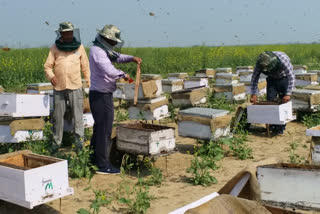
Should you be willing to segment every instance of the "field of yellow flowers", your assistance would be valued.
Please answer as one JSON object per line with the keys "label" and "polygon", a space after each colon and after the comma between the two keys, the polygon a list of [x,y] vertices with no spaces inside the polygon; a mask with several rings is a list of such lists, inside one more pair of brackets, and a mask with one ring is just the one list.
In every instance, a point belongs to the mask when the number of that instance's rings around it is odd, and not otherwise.
{"label": "field of yellow flowers", "polygon": [[[251,46],[235,46],[213,47],[202,46],[179,48],[181,47],[158,48],[122,48],[121,53],[142,57],[143,62],[142,67],[142,73],[154,73],[161,74],[165,77],[167,73],[178,72],[186,72],[191,75],[196,70],[204,68],[233,67],[244,65],[254,65],[257,55],[265,50],[280,51],[286,52],[291,59],[293,64],[302,64],[306,65],[311,69],[320,69],[320,44],[294,44],[290,45],[273,45]],[[12,49],[9,51],[0,50],[0,84],[8,91],[15,91],[19,92],[24,91],[26,84],[30,83],[45,82],[46,80],[44,75],[43,66],[49,51],[49,48],[34,48],[32,49]],[[136,66],[132,64],[115,65],[134,76]]]}

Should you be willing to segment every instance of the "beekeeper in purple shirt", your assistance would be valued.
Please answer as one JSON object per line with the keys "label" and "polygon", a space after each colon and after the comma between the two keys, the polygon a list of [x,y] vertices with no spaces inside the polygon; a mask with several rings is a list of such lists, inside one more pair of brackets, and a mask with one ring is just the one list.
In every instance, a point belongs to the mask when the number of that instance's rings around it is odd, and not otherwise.
{"label": "beekeeper in purple shirt", "polygon": [[113,97],[113,93],[116,89],[116,80],[120,78],[129,79],[129,75],[118,69],[116,69],[112,63],[126,63],[133,62],[139,64],[142,62],[141,58],[131,56],[118,53],[113,50],[116,45],[123,42],[120,38],[120,31],[115,25],[105,25],[102,30],[97,30],[98,33],[93,44],[94,44],[90,49],[89,59],[91,74],[91,83],[89,96],[90,106],[94,120],[93,135],[91,141],[91,147],[94,151],[93,158],[94,163],[98,166],[99,170],[96,173],[103,174],[115,174],[120,172],[120,169],[113,166],[110,161],[111,139],[112,129],[114,116]]}

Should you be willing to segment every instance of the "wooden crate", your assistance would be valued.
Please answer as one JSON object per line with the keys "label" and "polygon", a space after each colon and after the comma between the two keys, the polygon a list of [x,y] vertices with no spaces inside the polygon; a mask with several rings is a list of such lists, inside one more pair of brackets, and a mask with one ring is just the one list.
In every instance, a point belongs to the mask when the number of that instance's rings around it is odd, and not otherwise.
{"label": "wooden crate", "polygon": [[204,69],[195,71],[195,76],[197,77],[201,77],[214,78],[215,76],[215,70],[211,68],[208,68]]}
{"label": "wooden crate", "polygon": [[131,123],[129,124],[121,124],[117,129],[117,147],[119,150],[133,154],[144,155],[155,155],[159,154],[163,152],[168,152],[174,150],[175,146],[174,128],[164,126],[147,124],[139,123]]}
{"label": "wooden crate", "polygon": [[[230,131],[230,124],[226,125],[222,127],[211,127],[215,125],[214,120],[220,118],[226,119],[227,114],[228,115],[229,111],[216,109],[204,108],[192,108],[188,109],[182,110],[178,112],[178,128],[179,136],[188,137],[198,139],[206,139],[204,140],[216,139],[223,136],[227,136]],[[213,128],[215,128],[214,130],[213,132]]]}
{"label": "wooden crate", "polygon": [[298,74],[306,74],[307,72],[307,66],[305,65],[293,65],[293,71],[295,75]]}
{"label": "wooden crate", "polygon": [[[136,106],[132,105],[128,108],[128,112],[129,116],[130,119],[147,120],[159,120],[170,116],[170,114],[168,110],[168,102],[166,98],[167,97],[162,96],[160,97],[148,100],[138,100],[138,104]],[[152,105],[156,105],[153,110],[153,108],[152,107],[151,109]],[[160,103],[160,106],[158,106],[157,103]]]}
{"label": "wooden crate", "polygon": [[168,93],[170,93],[176,91],[182,90],[184,86],[184,81],[181,79],[171,79],[173,80],[167,79],[163,79],[162,82],[162,88],[163,92]]}
{"label": "wooden crate", "polygon": [[314,112],[319,110],[318,109],[320,104],[320,91],[315,90],[299,89],[294,89],[292,92],[292,101],[293,109],[296,110],[301,110],[310,111]]}
{"label": "wooden crate", "polygon": [[320,166],[306,165],[300,165],[300,166],[289,164],[279,164],[275,165],[269,165],[261,166],[257,168],[257,176],[261,191],[261,200],[269,204],[272,204],[283,207],[288,207],[304,209],[308,209],[320,210],[320,192],[317,187],[320,181]]}
{"label": "wooden crate", "polygon": [[5,94],[0,94],[0,116],[19,117],[34,117],[49,116],[50,110],[50,102],[49,95],[35,94],[21,94],[7,93],[3,93]]}
{"label": "wooden crate", "polygon": [[246,99],[246,89],[243,83],[239,83],[237,84],[217,84],[213,86],[214,96],[216,98],[223,98],[223,96],[226,100],[235,101],[241,101]]}
{"label": "wooden crate", "polygon": [[316,81],[318,81],[318,75],[315,73],[307,73],[303,74],[296,74],[295,77],[296,78],[295,82],[295,86],[304,86],[312,85],[316,85],[320,84]]}
{"label": "wooden crate", "polygon": [[181,106],[193,106],[206,103],[207,102],[208,88],[206,87],[196,87],[194,88],[186,89],[178,91],[173,92],[171,95],[172,99],[172,103],[173,105],[178,107]]}
{"label": "wooden crate", "polygon": [[249,105],[247,108],[247,117],[248,123],[265,124],[274,124],[283,125],[293,120],[294,118],[292,112],[292,101],[286,102],[288,103],[281,104],[274,102],[264,101],[262,101],[258,103],[253,105]]}
{"label": "wooden crate", "polygon": [[69,188],[68,175],[68,164],[66,160],[34,154],[27,150],[23,151],[10,153],[4,155],[0,155],[0,199],[6,201],[31,209],[36,206],[69,195],[73,194],[73,188]]}
{"label": "wooden crate", "polygon": [[189,79],[184,81],[184,88],[187,89],[196,87],[200,87],[202,86],[207,87],[209,86],[208,79],[209,78],[203,77],[189,77]]}

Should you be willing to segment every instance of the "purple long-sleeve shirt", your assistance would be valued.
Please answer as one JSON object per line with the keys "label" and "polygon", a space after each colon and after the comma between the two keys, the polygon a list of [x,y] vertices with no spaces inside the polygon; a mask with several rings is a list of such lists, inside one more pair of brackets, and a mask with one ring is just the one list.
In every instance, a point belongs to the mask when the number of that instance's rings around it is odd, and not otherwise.
{"label": "purple long-sleeve shirt", "polygon": [[[91,83],[90,90],[95,91],[104,92],[102,93],[114,92],[116,89],[116,80],[120,78],[124,77],[125,73],[118,69],[116,69],[108,57],[106,52],[101,48],[97,46],[92,46],[90,49],[89,59],[90,69],[91,76],[90,77]],[[121,54],[116,61],[116,63],[127,63],[133,61],[133,56]]]}

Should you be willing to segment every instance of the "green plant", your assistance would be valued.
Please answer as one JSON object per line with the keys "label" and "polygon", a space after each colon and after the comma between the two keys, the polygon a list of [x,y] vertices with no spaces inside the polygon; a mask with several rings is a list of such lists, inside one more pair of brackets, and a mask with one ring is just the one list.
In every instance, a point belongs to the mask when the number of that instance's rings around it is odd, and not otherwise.
{"label": "green plant", "polygon": [[127,111],[123,112],[120,111],[122,110],[117,110],[116,113],[115,121],[118,122],[120,122],[128,120],[128,113]]}
{"label": "green plant", "polygon": [[299,142],[297,141],[292,141],[290,144],[290,156],[289,154],[290,163],[295,164],[302,164],[305,159],[304,157],[300,157],[297,153],[296,155],[296,151],[299,145]]}
{"label": "green plant", "polygon": [[209,186],[209,185],[217,183],[217,179],[211,175],[210,176],[210,171],[213,170],[217,169],[217,166],[214,160],[209,158],[205,156],[201,157],[198,157],[195,153],[194,158],[191,162],[191,166],[187,169],[187,172],[192,174],[192,178],[191,179],[192,183],[196,185]]}
{"label": "green plant", "polygon": [[171,103],[168,104],[168,109],[170,113],[170,118],[172,121],[173,122],[177,121],[176,120],[176,111],[174,105]]}
{"label": "green plant", "polygon": [[222,109],[231,111],[235,111],[236,107],[236,104],[226,99],[225,97],[217,98],[214,97],[214,93],[213,92],[209,92],[208,95],[208,101],[206,105],[207,108]]}
{"label": "green plant", "polygon": [[110,194],[105,190],[94,190],[91,186],[85,189],[85,191],[86,191],[90,189],[92,190],[95,196],[95,198],[91,203],[89,209],[81,208],[76,212],[79,214],[96,214],[100,213],[100,207],[103,206],[109,205],[114,199],[114,198],[109,196]]}
{"label": "green plant", "polygon": [[72,178],[88,178],[90,182],[96,170],[98,170],[98,168],[90,162],[90,157],[93,153],[93,151],[86,147],[84,147],[84,148],[74,155],[72,156],[69,164],[69,173]]}
{"label": "green plant", "polygon": [[211,158],[215,160],[221,160],[224,156],[224,151],[222,147],[222,141],[214,141],[210,140],[212,141],[207,141],[201,142],[203,141],[197,141],[203,144],[202,145],[202,146],[197,149],[197,152],[198,156],[203,157],[207,157]]}
{"label": "green plant", "polygon": [[219,140],[223,141],[223,144],[228,145],[231,152],[231,155],[236,157],[240,159],[240,160],[244,160],[249,158],[253,158],[252,153],[252,149],[248,147],[245,143],[246,137],[246,135],[236,135],[231,138],[224,138]]}
{"label": "green plant", "polygon": [[316,112],[318,113],[306,114],[305,113],[302,117],[302,121],[304,125],[305,125],[309,128],[314,127],[312,126],[316,126],[320,124],[320,112]]}
{"label": "green plant", "polygon": [[161,169],[152,167],[149,170],[151,174],[147,179],[145,179],[139,176],[138,183],[138,185],[157,186],[160,186],[163,180],[163,175]]}

